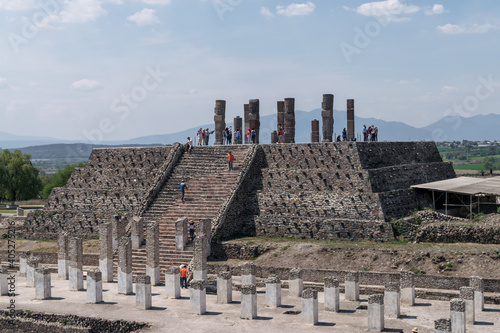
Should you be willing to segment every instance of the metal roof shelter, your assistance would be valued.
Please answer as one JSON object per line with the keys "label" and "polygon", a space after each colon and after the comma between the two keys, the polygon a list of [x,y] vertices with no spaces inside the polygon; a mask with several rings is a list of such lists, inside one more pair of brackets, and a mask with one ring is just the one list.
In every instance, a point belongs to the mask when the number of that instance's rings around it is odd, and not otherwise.
{"label": "metal roof shelter", "polygon": [[[411,188],[416,189],[432,191],[433,209],[435,209],[436,203],[435,192],[443,192],[445,195],[445,212],[447,215],[449,206],[469,206],[470,216],[472,218],[473,197],[477,197],[478,213],[480,210],[480,197],[495,197],[500,196],[500,176],[496,177],[481,178],[471,177],[461,177],[444,180],[416,185],[412,185]],[[460,199],[463,204],[449,204],[448,199],[448,193],[451,193],[464,196],[469,196],[470,199],[468,205]],[[483,205],[488,203],[483,202]]]}

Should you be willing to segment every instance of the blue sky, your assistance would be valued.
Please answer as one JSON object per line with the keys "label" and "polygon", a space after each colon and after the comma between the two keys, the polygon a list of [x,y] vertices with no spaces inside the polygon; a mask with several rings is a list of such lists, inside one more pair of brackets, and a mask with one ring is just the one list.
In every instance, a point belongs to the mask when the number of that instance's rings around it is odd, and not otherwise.
{"label": "blue sky", "polygon": [[98,142],[174,132],[213,121],[215,99],[227,100],[226,120],[243,115],[243,104],[254,98],[260,99],[262,115],[275,114],[276,101],[295,96],[297,109],[308,111],[321,106],[322,94],[334,93],[336,109],[345,110],[347,98],[355,98],[356,115],[406,123],[418,127],[430,124],[447,115],[472,116],[479,114],[500,113],[500,73],[499,68],[500,2],[492,0],[466,1],[412,1],[408,0],[364,1],[313,0],[309,1],[231,0],[0,0],[0,131],[23,135],[51,136],[56,138]]}

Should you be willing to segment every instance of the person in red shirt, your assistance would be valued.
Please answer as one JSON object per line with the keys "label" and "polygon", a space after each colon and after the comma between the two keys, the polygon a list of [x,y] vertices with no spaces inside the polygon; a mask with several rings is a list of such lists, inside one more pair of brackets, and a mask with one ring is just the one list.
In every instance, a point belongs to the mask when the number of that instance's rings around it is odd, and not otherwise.
{"label": "person in red shirt", "polygon": [[228,171],[229,171],[233,170],[233,166],[234,156],[230,151],[227,156],[228,164]]}
{"label": "person in red shirt", "polygon": [[186,288],[187,290],[187,275],[188,271],[185,265],[182,265],[182,268],[180,268],[180,276],[181,288]]}

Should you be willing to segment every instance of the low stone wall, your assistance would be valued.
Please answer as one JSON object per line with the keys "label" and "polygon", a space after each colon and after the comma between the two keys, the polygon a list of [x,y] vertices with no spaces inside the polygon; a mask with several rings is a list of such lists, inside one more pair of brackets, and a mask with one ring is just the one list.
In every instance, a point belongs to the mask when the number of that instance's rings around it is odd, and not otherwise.
{"label": "low stone wall", "polygon": [[420,227],[416,233],[414,240],[418,242],[442,242],[457,243],[455,242],[468,243],[495,244],[500,244],[500,227],[482,227],[468,226],[449,224],[443,224],[439,225],[425,225]]}
{"label": "low stone wall", "polygon": [[25,332],[50,333],[79,333],[83,332],[94,333],[106,332],[111,333],[120,333],[133,332],[145,328],[148,324],[144,323],[120,320],[114,321],[99,318],[83,317],[72,315],[63,315],[47,314],[38,312],[24,311],[16,311],[15,318],[10,317],[8,311],[0,310],[0,313],[3,318],[0,321],[0,331]]}

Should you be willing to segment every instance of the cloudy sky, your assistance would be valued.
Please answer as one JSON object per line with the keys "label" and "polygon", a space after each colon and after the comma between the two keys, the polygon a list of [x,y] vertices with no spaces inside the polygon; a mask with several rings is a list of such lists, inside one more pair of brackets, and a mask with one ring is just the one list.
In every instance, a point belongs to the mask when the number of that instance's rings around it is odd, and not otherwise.
{"label": "cloudy sky", "polygon": [[200,124],[212,122],[215,99],[227,100],[226,120],[243,114],[243,104],[254,98],[260,98],[262,115],[276,113],[276,101],[295,96],[297,109],[308,111],[321,106],[322,93],[334,93],[336,109],[345,110],[346,99],[355,98],[357,115],[407,123],[419,127],[430,124],[447,115],[473,116],[479,114],[500,113],[500,2],[493,0],[466,1],[446,0],[429,1],[389,0],[372,2],[349,0],[314,0],[308,1],[261,0],[0,0],[0,131],[23,135],[32,135],[92,141],[128,139],[139,136],[176,132]]}

